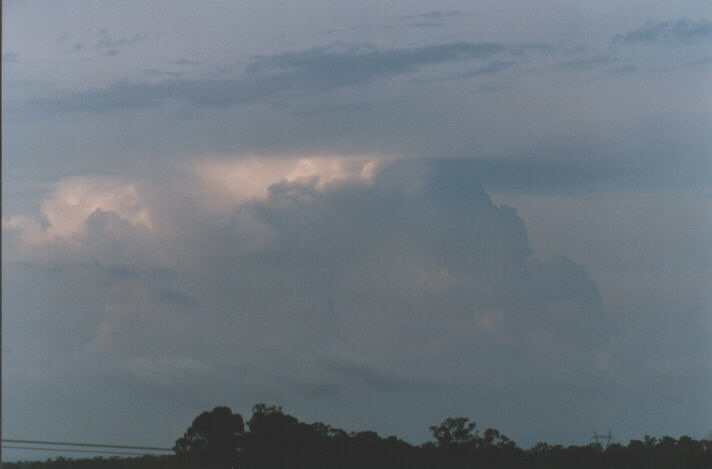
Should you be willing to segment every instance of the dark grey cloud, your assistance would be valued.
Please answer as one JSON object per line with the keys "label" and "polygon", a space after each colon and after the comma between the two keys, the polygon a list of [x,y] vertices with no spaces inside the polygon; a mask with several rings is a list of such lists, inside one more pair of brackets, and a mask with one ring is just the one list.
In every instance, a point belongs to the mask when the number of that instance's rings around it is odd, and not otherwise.
{"label": "dark grey cloud", "polygon": [[[405,49],[383,49],[375,46],[339,44],[325,48],[318,48],[302,52],[277,54],[272,56],[258,57],[247,67],[247,73],[253,75],[268,74],[276,72],[286,74],[290,76],[317,79],[315,86],[341,86],[366,82],[377,77],[414,72],[427,65],[475,59],[485,59],[510,50],[510,46],[499,43],[474,43],[460,42]],[[327,72],[323,75],[314,72],[321,69]]]}
{"label": "dark grey cloud", "polygon": [[443,24],[439,22],[431,21],[422,21],[418,22],[414,22],[407,25],[407,27],[412,28],[434,28],[441,27]]}
{"label": "dark grey cloud", "polygon": [[[428,329],[441,322],[444,327],[455,318],[475,320],[471,314],[484,314],[477,320],[495,327],[503,327],[526,344],[526,332],[535,327],[566,330],[557,335],[565,344],[574,339],[578,344],[593,336],[602,313],[602,304],[596,286],[578,266],[570,262],[557,261],[538,263],[531,260],[525,228],[513,208],[495,206],[478,184],[477,166],[467,160],[401,161],[383,170],[371,187],[341,188],[323,195],[304,185],[282,184],[273,186],[270,199],[248,208],[250,215],[277,236],[276,241],[259,252],[259,259],[282,266],[281,274],[269,268],[262,273],[279,290],[275,279],[283,276],[296,294],[287,304],[299,304],[306,301],[309,306],[302,314],[309,324],[320,324],[348,342],[352,340],[341,321],[352,316],[356,332],[363,321],[382,321],[384,330],[375,337],[365,339],[388,349],[418,345],[402,343],[401,333],[394,334],[391,344],[381,344],[380,334],[391,334],[409,320],[413,335],[427,337]],[[256,303],[282,309],[283,300],[266,297]],[[311,329],[295,324],[311,340],[319,340]],[[566,312],[556,310],[559,303],[567,303]],[[279,259],[290,259],[286,265]]]}
{"label": "dark grey cloud", "polygon": [[408,49],[396,49],[386,50],[373,46],[352,46],[344,44],[297,53],[288,53],[258,58],[245,70],[249,76],[279,76],[294,83],[307,84],[314,89],[327,90],[344,86],[357,86],[380,78],[416,72],[424,66],[477,59],[482,60],[507,53],[517,54],[522,52],[522,46],[512,46],[496,43],[452,43]]}
{"label": "dark grey cloud", "polygon": [[636,171],[645,168],[622,168],[613,161],[601,161],[597,159],[578,160],[564,157],[555,160],[542,158],[537,156],[513,158],[476,159],[472,163],[481,184],[491,190],[541,193],[556,192],[576,192],[594,189],[606,189],[623,183],[632,186],[640,183],[645,176]]}
{"label": "dark grey cloud", "polygon": [[564,61],[555,64],[554,66],[561,69],[566,69],[585,70],[618,63],[621,59],[607,55],[601,55],[593,57],[581,57],[577,59]]}
{"label": "dark grey cloud", "polygon": [[396,20],[407,22],[407,27],[416,28],[431,28],[444,26],[445,22],[449,20],[471,16],[463,11],[455,10],[444,11],[440,10],[434,10],[426,13],[413,15],[407,15],[396,17]]}
{"label": "dark grey cloud", "polygon": [[614,154],[602,154],[590,155],[591,149],[584,146],[568,147],[564,146],[548,152],[544,150],[526,155],[515,155],[504,158],[472,158],[467,164],[473,173],[473,179],[489,191],[502,192],[517,192],[537,194],[564,193],[571,194],[589,192],[632,190],[647,190],[664,186],[685,188],[706,187],[709,183],[710,172],[698,171],[705,164],[702,157],[695,162],[674,159],[661,155],[657,158],[650,156],[646,159],[638,158],[617,159]]}
{"label": "dark grey cloud", "polygon": [[448,11],[436,10],[420,14],[408,15],[402,15],[390,17],[389,22],[384,24],[379,22],[362,24],[345,28],[323,30],[319,32],[326,34],[351,33],[358,31],[374,33],[380,31],[387,31],[430,28],[439,28],[445,26],[450,21],[465,17],[470,16],[468,13],[458,10],[450,10]]}
{"label": "dark grey cloud", "polygon": [[308,107],[294,111],[290,114],[297,116],[312,116],[333,113],[361,113],[370,111],[374,108],[374,103],[364,102],[355,102],[346,104],[326,106]]}
{"label": "dark grey cloud", "polygon": [[517,45],[511,48],[512,54],[518,56],[522,56],[528,53],[535,53],[550,54],[556,51],[556,47],[551,46],[546,44],[536,43],[522,43],[524,44]]}
{"label": "dark grey cloud", "polygon": [[446,11],[440,10],[434,10],[429,12],[421,14],[409,15],[404,15],[397,18],[412,20],[412,19],[431,20],[438,20],[450,18],[456,18],[465,17],[469,16],[469,13],[457,10],[450,10]]}
{"label": "dark grey cloud", "polygon": [[197,61],[191,60],[184,58],[183,58],[175,60],[169,61],[169,63],[179,65],[184,65],[182,66],[189,65],[199,65],[202,63]]}
{"label": "dark grey cloud", "polygon": [[486,75],[495,74],[508,69],[518,64],[514,61],[496,61],[487,64],[472,71],[466,72],[458,75],[454,78],[465,79]]}
{"label": "dark grey cloud", "polygon": [[327,359],[322,361],[322,366],[331,374],[335,375],[339,378],[346,379],[349,386],[360,385],[364,385],[378,392],[400,392],[433,387],[436,384],[429,380],[420,378],[411,378],[400,376],[391,372],[386,372],[364,365],[355,363],[351,361]]}
{"label": "dark grey cloud", "polygon": [[[417,80],[417,84],[427,84],[445,82],[456,80],[468,80],[474,78],[490,76],[513,68],[521,63],[513,60],[498,60],[493,61],[469,71],[455,73],[440,77],[434,78],[429,78]],[[490,92],[496,90],[502,90],[507,87],[504,85],[495,85],[491,84],[483,84],[478,87],[476,92]]]}
{"label": "dark grey cloud", "polygon": [[295,383],[295,390],[306,398],[314,400],[322,401],[329,398],[336,398],[341,395],[343,388],[341,384],[333,382],[310,382],[306,383]]}
{"label": "dark grey cloud", "polygon": [[649,22],[645,24],[638,29],[622,34],[616,35],[612,41],[616,44],[628,45],[635,44],[688,44],[696,42],[712,40],[712,21],[701,19],[696,21],[685,18],[681,18],[676,23],[666,22]]}
{"label": "dark grey cloud", "polygon": [[176,78],[181,76],[185,73],[181,72],[169,71],[154,69],[144,69],[143,72],[150,75],[166,77],[172,77]]}
{"label": "dark grey cloud", "polygon": [[[323,92],[340,88],[358,86],[380,79],[417,72],[426,66],[486,59],[506,55],[519,56],[532,52],[551,52],[551,47],[534,44],[510,45],[499,43],[478,43],[458,42],[404,49],[385,49],[370,45],[339,44],[302,51],[255,57],[240,76],[235,78],[196,80],[172,79],[160,83],[118,82],[109,87],[30,103],[27,108],[64,111],[81,110],[106,111],[154,106],[168,99],[183,99],[202,107],[220,107],[254,102],[278,96],[288,96],[292,93]],[[494,68],[484,67],[482,74],[502,69],[494,64]]]}
{"label": "dark grey cloud", "polygon": [[130,37],[114,37],[105,29],[101,29],[95,33],[96,47],[104,49],[118,49],[122,47],[134,45],[146,41],[146,35],[138,33]]}

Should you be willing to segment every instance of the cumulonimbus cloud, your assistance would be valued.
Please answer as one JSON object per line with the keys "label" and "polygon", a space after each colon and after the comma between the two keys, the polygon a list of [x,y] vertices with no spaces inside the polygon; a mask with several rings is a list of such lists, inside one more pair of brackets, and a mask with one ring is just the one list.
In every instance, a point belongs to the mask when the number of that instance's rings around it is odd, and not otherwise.
{"label": "cumulonimbus cloud", "polygon": [[[592,368],[606,333],[606,318],[597,286],[583,267],[563,258],[541,261],[533,257],[523,222],[513,208],[494,204],[478,183],[478,166],[469,160],[401,160],[373,167],[373,159],[325,157],[243,161],[217,160],[190,167],[196,184],[204,189],[198,202],[210,204],[216,193],[225,199],[219,213],[181,213],[193,231],[155,225],[136,184],[117,179],[87,178],[60,182],[41,207],[48,224],[20,232],[34,243],[80,243],[51,263],[92,272],[77,284],[102,305],[90,311],[70,311],[84,328],[71,347],[78,352],[59,356],[58,377],[81,362],[80,380],[121,382],[128,378],[147,392],[184,396],[193,393],[199,376],[201,391],[212,395],[239,388],[248,394],[276,388],[305,399],[334,399],[355,386],[368,396],[403,392],[436,393],[440,384],[463,385],[486,376],[494,386],[517,387],[523,382],[550,379],[547,363],[556,357],[567,356],[566,368],[576,381],[579,367]],[[149,207],[172,213],[183,212],[170,187],[155,188],[167,192],[160,200],[177,207]],[[156,366],[162,369],[158,377],[151,374]],[[46,257],[28,259],[39,265]],[[165,261],[180,256],[181,262]]]}

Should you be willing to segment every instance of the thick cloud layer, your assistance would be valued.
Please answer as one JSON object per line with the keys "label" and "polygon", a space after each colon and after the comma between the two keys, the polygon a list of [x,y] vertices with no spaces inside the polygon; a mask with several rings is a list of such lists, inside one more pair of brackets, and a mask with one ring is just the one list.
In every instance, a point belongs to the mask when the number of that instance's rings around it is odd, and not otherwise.
{"label": "thick cloud layer", "polygon": [[[38,234],[39,228],[11,220],[8,226],[6,277],[9,282],[5,326],[17,332],[32,323],[48,357],[22,365],[9,361],[10,393],[26,390],[33,376],[43,376],[45,393],[68,381],[92,387],[139,388],[145,396],[136,406],[155,405],[150,395],[177,406],[183,416],[220,398],[244,408],[254,399],[274,398],[290,402],[321,400],[352,407],[356,402],[396,393],[406,407],[414,404],[413,396],[433,396],[486,383],[483,388],[493,393],[524,386],[542,387],[560,373],[567,373],[566,386],[586,379],[576,369],[595,367],[597,353],[607,339],[608,321],[598,289],[583,267],[563,258],[542,261],[532,258],[524,225],[513,208],[495,205],[477,183],[477,166],[466,160],[402,160],[386,166],[367,179],[337,179],[324,186],[316,176],[271,184],[265,198],[237,199],[230,215],[193,219],[192,223],[204,223],[199,241],[189,233],[165,232],[172,224],[143,226],[143,214],[177,209],[151,205],[132,190],[131,212],[115,201],[124,201],[130,184],[105,185],[102,193],[89,179],[61,184],[43,206],[49,225]],[[95,202],[93,213],[71,212],[72,237],[61,238],[55,213],[68,214],[62,206],[83,207]],[[6,344],[12,357],[36,348],[36,343],[16,342],[10,333]],[[28,301],[29,291],[17,284],[29,275],[40,303]],[[57,303],[66,308],[44,324],[36,323]],[[70,293],[81,291],[83,300],[66,301]],[[55,267],[37,276],[39,265]],[[507,407],[492,396],[494,409]],[[442,405],[435,399],[430,410],[435,413]],[[98,399],[89,399],[85,406],[101,405]],[[567,357],[554,371],[549,364]],[[62,286],[46,288],[59,277]],[[410,434],[422,438],[424,427]],[[160,434],[170,439],[170,428]],[[66,332],[57,337],[57,326]]]}

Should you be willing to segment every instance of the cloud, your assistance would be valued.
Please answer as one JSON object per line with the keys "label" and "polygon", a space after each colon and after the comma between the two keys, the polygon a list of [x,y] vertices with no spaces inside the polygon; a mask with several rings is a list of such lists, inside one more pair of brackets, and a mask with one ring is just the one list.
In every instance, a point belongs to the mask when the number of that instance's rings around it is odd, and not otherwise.
{"label": "cloud", "polygon": [[458,10],[452,10],[446,11],[438,10],[434,10],[429,12],[421,14],[399,16],[394,19],[407,22],[407,26],[413,28],[425,28],[440,27],[444,25],[445,21],[470,16],[469,14]]}
{"label": "cloud", "polygon": [[96,47],[104,49],[117,49],[126,46],[134,45],[145,41],[146,35],[138,33],[130,37],[121,37],[117,38],[108,33],[105,29],[101,29],[95,33]]}
{"label": "cloud", "polygon": [[[426,65],[465,60],[487,58],[507,51],[511,48],[505,44],[493,43],[475,43],[459,42],[405,49],[383,49],[369,45],[359,46],[339,44],[325,48],[317,48],[302,52],[277,54],[272,56],[258,57],[247,69],[247,73],[252,75],[280,72],[302,81],[312,82],[315,87],[333,87],[359,84],[384,76],[413,72]],[[316,73],[325,68],[327,73]]]}
{"label": "cloud", "polygon": [[[143,355],[157,348],[159,335],[170,336],[160,345],[177,347],[181,346],[173,341],[180,334],[170,331],[171,327],[185,330],[185,321],[176,320],[182,315],[176,305],[165,301],[153,291],[135,280],[120,282],[105,294],[105,306],[102,311],[100,321],[92,340],[86,347],[94,353],[103,353]],[[163,348],[162,353],[167,352]]]}
{"label": "cloud", "polygon": [[[32,426],[74,435],[124,415],[110,430],[172,441],[201,410],[225,403],[243,411],[264,399],[330,423],[379,429],[390,420],[395,434],[427,438],[427,426],[449,415],[465,415],[538,438],[584,439],[594,425],[627,435],[688,430],[709,415],[709,334],[709,176],[709,18],[699,9],[669,5],[644,14],[626,6],[614,16],[604,9],[555,8],[555,19],[535,8],[514,10],[481,4],[473,13],[425,8],[412,11],[355,11],[348,19],[336,7],[301,22],[265,9],[255,16],[286,25],[278,33],[237,15],[205,8],[172,14],[85,9],[70,22],[46,21],[58,15],[16,11],[3,56],[3,142],[6,184],[3,196],[3,341],[13,378],[8,379],[9,426],[32,433]],[[473,158],[392,162],[391,155]],[[72,206],[60,188],[78,187],[81,202]],[[329,38],[314,32],[330,27],[342,30]],[[159,29],[150,23],[151,15],[167,20]],[[74,180],[89,169],[103,175]],[[86,29],[109,18],[106,30]],[[686,405],[669,406],[669,395]]]}
{"label": "cloud", "polygon": [[435,384],[426,379],[416,379],[400,376],[392,371],[385,372],[371,366],[355,363],[352,361],[326,360],[321,364],[328,372],[342,379],[345,379],[351,386],[355,385],[363,385],[380,392],[394,392],[411,390],[418,388],[430,387]]}
{"label": "cloud", "polygon": [[[415,351],[432,340],[433,325],[475,311],[502,310],[502,321],[482,320],[488,330],[498,327],[509,340],[531,341],[530,332],[539,328],[549,331],[561,325],[565,329],[555,333],[556,341],[578,341],[595,330],[602,313],[601,295],[584,270],[569,261],[536,262],[530,259],[531,252],[522,222],[512,208],[495,206],[477,184],[476,166],[469,161],[400,161],[382,169],[369,184],[341,185],[318,192],[313,185],[282,181],[271,186],[268,198],[254,201],[239,209],[273,233],[272,241],[253,254],[226,254],[223,260],[228,265],[247,255],[249,259],[268,258],[278,265],[252,270],[250,283],[269,280],[274,290],[254,301],[291,331],[305,340],[329,343],[336,339],[362,353],[374,353]],[[404,321],[413,321],[405,328],[427,343],[404,338]],[[242,217],[235,217],[231,233],[240,233]],[[313,324],[321,324],[322,334],[313,329]]]}
{"label": "cloud", "polygon": [[676,23],[664,22],[655,23],[650,21],[637,29],[624,34],[619,34],[614,37],[613,42],[617,44],[627,45],[636,44],[663,44],[667,45],[676,44],[688,44],[701,41],[712,40],[712,21],[702,19],[697,21],[685,18],[681,18]]}
{"label": "cloud", "polygon": [[119,370],[125,373],[127,379],[139,381],[164,388],[180,385],[184,386],[190,383],[205,379],[206,375],[209,374],[209,369],[206,365],[191,357],[162,357],[158,358],[144,357],[135,357],[119,361],[116,365]]}
{"label": "cloud", "polygon": [[[215,189],[226,193],[229,217],[200,214],[200,240],[191,234],[172,233],[172,222],[156,226],[135,185],[113,179],[83,178],[61,182],[40,208],[47,224],[23,225],[29,218],[11,218],[5,227],[19,231],[25,244],[83,240],[81,247],[72,251],[79,261],[114,267],[116,257],[131,251],[126,267],[139,268],[139,259],[164,267],[160,260],[165,251],[175,252],[165,243],[178,243],[175,247],[200,242],[182,255],[196,266],[175,272],[180,276],[206,275],[199,283],[221,292],[215,303],[235,304],[249,324],[280,324],[274,332],[295,338],[303,335],[331,343],[336,326],[345,334],[344,342],[366,352],[355,340],[360,337],[378,341],[382,333],[397,330],[397,324],[417,317],[426,320],[418,334],[427,334],[431,323],[478,311],[480,323],[489,331],[515,323],[553,327],[567,315],[583,323],[601,313],[601,301],[594,284],[580,267],[566,260],[543,262],[532,260],[524,225],[511,207],[495,206],[478,184],[478,166],[470,160],[402,160],[379,168],[370,165],[368,159],[306,158],[270,162],[263,160],[206,163],[196,168],[197,183],[207,188],[195,196],[213,204]],[[164,245],[151,255],[143,255],[154,236]],[[340,325],[339,317],[354,324],[354,335]],[[193,305],[201,304],[200,289],[196,290]],[[373,329],[377,317],[384,330]],[[519,335],[524,329],[517,327],[508,331]],[[496,309],[503,320],[488,315]],[[337,311],[349,312],[349,320]],[[387,349],[400,345],[396,339]],[[197,217],[189,212],[179,216]]]}
{"label": "cloud", "polygon": [[517,63],[513,61],[496,61],[487,64],[484,66],[480,67],[475,70],[460,74],[455,78],[464,79],[476,77],[483,75],[495,74],[510,68],[516,65]]}
{"label": "cloud", "polygon": [[[154,193],[127,179],[96,177],[59,185],[45,199],[65,208],[70,188],[80,187],[88,209],[62,216],[82,242],[62,252],[36,248],[18,262],[14,254],[7,262],[8,317],[4,319],[14,356],[25,356],[28,347],[36,350],[18,366],[14,388],[43,375],[43,389],[59,388],[70,379],[78,389],[113,389],[119,405],[181,407],[187,416],[219,401],[244,409],[261,400],[272,400],[296,409],[318,407],[335,419],[366,401],[381,402],[390,416],[417,405],[424,409],[413,424],[455,413],[486,414],[496,425],[514,426],[521,415],[511,416],[514,408],[540,419],[555,405],[608,409],[596,399],[664,379],[676,373],[636,355],[631,340],[650,348],[651,361],[662,358],[653,341],[658,324],[673,324],[684,316],[657,321],[623,319],[607,314],[597,284],[583,266],[563,257],[535,258],[524,223],[513,208],[493,203],[479,182],[492,177],[477,160],[384,160],[363,176],[369,157],[295,157],[290,158],[204,159],[154,179]],[[359,411],[347,418],[348,427],[386,428],[371,414]],[[104,203],[87,215],[101,187],[120,202]],[[151,230],[141,226],[135,204],[150,211]],[[258,184],[245,193],[231,189],[251,181],[250,174]],[[4,236],[5,252],[17,252],[17,241]],[[33,331],[33,340],[25,343],[13,331]],[[84,397],[80,405],[89,408],[102,403]],[[528,388],[526,400],[516,393]]]}
{"label": "cloud", "polygon": [[183,72],[166,71],[162,70],[152,69],[144,69],[143,72],[150,75],[160,76],[167,77],[165,76],[174,77],[179,77],[183,75]]}
{"label": "cloud", "polygon": [[[345,408],[366,400],[398,398],[398,413],[424,400],[427,413],[440,412],[442,392],[471,397],[473,389],[493,391],[538,387],[564,392],[573,383],[585,382],[609,331],[598,288],[583,267],[566,259],[537,260],[532,255],[524,225],[513,208],[494,204],[478,183],[478,166],[469,160],[396,160],[364,171],[369,158],[295,158],[282,160],[213,161],[213,178],[223,171],[227,175],[222,189],[231,200],[219,213],[194,209],[211,203],[220,180],[201,176],[198,161],[192,166],[194,183],[207,189],[179,196],[174,186],[158,180],[154,190],[165,194],[146,196],[137,184],[115,179],[87,178],[60,183],[40,207],[48,221],[41,231],[43,242],[53,233],[82,238],[82,243],[60,253],[33,253],[9,265],[13,283],[30,268],[44,273],[24,275],[31,280],[21,291],[35,291],[35,299],[8,298],[12,305],[26,305],[3,319],[8,328],[43,314],[34,311],[56,310],[69,292],[81,290],[85,301],[65,308],[55,322],[73,325],[61,348],[54,351],[51,374],[38,362],[28,363],[23,373],[48,375],[44,389],[60,388],[70,375],[74,387],[113,390],[119,405],[192,406],[221,401],[246,410],[259,399],[279,399],[284,403],[315,402]],[[250,180],[251,173],[259,184],[230,196],[229,188]],[[49,323],[34,325],[33,336],[56,335]],[[10,344],[20,355],[29,345],[14,338]],[[350,425],[372,426],[364,413]],[[90,408],[102,402],[82,397],[82,407]],[[490,404],[500,411],[510,405],[506,399]],[[48,278],[48,265],[60,270]],[[4,238],[13,252],[16,241]],[[154,228],[141,230],[145,219]],[[192,206],[185,197],[198,197]]]}
{"label": "cloud", "polygon": [[208,199],[211,205],[225,205],[233,206],[252,199],[265,199],[268,195],[270,187],[280,182],[310,184],[320,190],[335,184],[342,184],[351,181],[370,181],[373,177],[374,171],[383,158],[323,156],[308,157],[270,158],[245,157],[238,159],[224,159],[202,160],[190,164],[191,169],[202,182],[203,187],[213,192]]}
{"label": "cloud", "polygon": [[601,55],[593,57],[584,57],[573,60],[563,61],[555,64],[555,68],[565,69],[582,70],[600,68],[600,67],[617,63],[621,59],[618,59],[610,56]]}
{"label": "cloud", "polygon": [[487,59],[508,54],[514,57],[537,51],[551,51],[547,46],[533,44],[511,45],[498,43],[455,42],[435,45],[397,49],[386,49],[371,45],[337,44],[302,51],[255,57],[240,76],[232,78],[188,80],[176,78],[157,83],[119,81],[108,87],[30,103],[29,108],[62,111],[92,110],[101,111],[151,107],[171,99],[187,100],[197,107],[221,107],[249,103],[292,94],[324,92],[340,88],[358,86],[380,79],[414,73],[428,66]]}
{"label": "cloud", "polygon": [[20,231],[23,244],[30,246],[45,244],[53,241],[74,242],[86,237],[92,226],[100,222],[105,229],[118,229],[120,222],[125,221],[133,227],[149,229],[153,227],[148,208],[141,201],[135,185],[112,177],[93,176],[67,179],[58,183],[51,194],[41,205],[41,220],[37,221],[24,216],[14,216],[2,221],[5,228]]}
{"label": "cloud", "polygon": [[542,157],[484,158],[473,160],[472,165],[477,169],[478,179],[489,190],[544,193],[549,192],[575,192],[607,187],[612,184],[621,183],[620,179],[628,178],[632,174],[638,174],[642,179],[643,175],[632,170],[626,170],[618,163],[593,159],[587,159],[583,161],[562,157],[558,159],[546,159]]}
{"label": "cloud", "polygon": [[429,12],[421,14],[401,16],[397,18],[406,19],[414,19],[437,20],[449,18],[457,18],[465,16],[469,16],[469,14],[458,10],[451,10],[447,11],[439,10],[434,10]]}

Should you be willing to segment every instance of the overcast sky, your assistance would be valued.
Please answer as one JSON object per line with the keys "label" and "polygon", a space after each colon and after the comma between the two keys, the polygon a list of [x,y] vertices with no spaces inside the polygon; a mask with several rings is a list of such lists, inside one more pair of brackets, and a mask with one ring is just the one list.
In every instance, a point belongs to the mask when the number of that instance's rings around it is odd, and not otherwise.
{"label": "overcast sky", "polygon": [[[593,433],[611,431],[621,443],[646,434],[703,437],[712,429],[712,217],[712,9],[707,1],[465,1],[137,2],[115,1],[27,2],[3,1],[2,48],[2,437],[171,446],[200,412],[224,404],[248,417],[253,403],[279,404],[301,420],[325,422],[351,431],[369,429],[418,443],[431,439],[427,428],[450,416],[471,417],[481,428],[496,427],[525,448],[537,442],[588,444]],[[4,459],[25,456],[7,449]]]}

